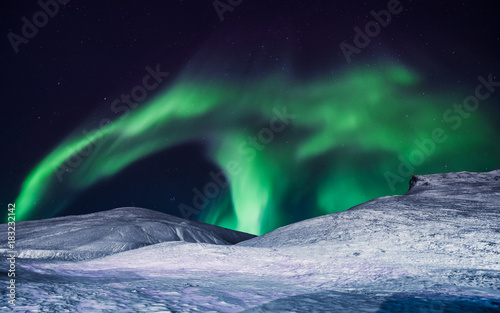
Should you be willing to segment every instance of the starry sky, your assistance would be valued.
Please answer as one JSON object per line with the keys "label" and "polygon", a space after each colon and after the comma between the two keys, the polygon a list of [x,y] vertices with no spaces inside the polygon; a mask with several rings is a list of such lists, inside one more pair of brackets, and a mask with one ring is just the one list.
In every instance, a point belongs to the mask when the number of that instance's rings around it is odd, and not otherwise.
{"label": "starry sky", "polygon": [[500,106],[500,28],[496,1],[468,1],[445,5],[429,1],[171,1],[41,1],[42,5],[34,1],[5,1],[0,4],[0,26],[4,35],[0,53],[2,104],[1,206],[16,202],[17,221],[95,212],[126,206],[138,206],[259,235],[295,221],[344,210],[377,197],[405,193],[412,174],[460,171],[489,171],[500,167],[499,124]]}

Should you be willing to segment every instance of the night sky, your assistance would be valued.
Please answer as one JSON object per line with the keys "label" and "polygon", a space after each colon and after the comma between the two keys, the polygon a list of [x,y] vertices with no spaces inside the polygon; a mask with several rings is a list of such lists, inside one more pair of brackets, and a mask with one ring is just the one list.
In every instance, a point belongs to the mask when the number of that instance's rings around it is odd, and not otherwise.
{"label": "night sky", "polygon": [[61,1],[3,1],[0,5],[0,25],[3,35],[0,54],[2,107],[1,208],[15,202],[18,221],[101,211],[126,206],[138,206],[260,235],[289,223],[346,209],[377,197],[405,193],[411,175],[460,171],[489,171],[500,168],[500,27],[497,1],[473,1],[437,3],[430,1],[181,1]]}

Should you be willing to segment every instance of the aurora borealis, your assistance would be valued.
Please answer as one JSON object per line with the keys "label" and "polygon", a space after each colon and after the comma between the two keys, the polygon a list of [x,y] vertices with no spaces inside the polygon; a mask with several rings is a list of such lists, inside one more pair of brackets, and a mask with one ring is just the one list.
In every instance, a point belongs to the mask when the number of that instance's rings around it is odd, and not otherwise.
{"label": "aurora borealis", "polygon": [[[201,213],[204,221],[222,226],[256,234],[270,231],[286,222],[281,217],[289,210],[300,210],[305,206],[318,215],[344,210],[352,206],[391,192],[383,174],[388,171],[398,173],[394,162],[400,154],[405,158],[415,149],[414,143],[406,138],[429,140],[429,133],[436,127],[450,128],[441,118],[444,111],[458,99],[445,93],[419,97],[417,90],[421,79],[416,72],[396,64],[386,64],[377,68],[360,68],[334,74],[330,77],[302,83],[278,73],[243,85],[233,81],[214,80],[210,82],[179,78],[167,89],[145,104],[90,135],[70,137],[51,152],[30,174],[25,182],[17,203],[21,217],[28,218],[36,208],[32,203],[42,203],[51,197],[58,184],[56,172],[67,171],[61,175],[68,193],[80,191],[107,177],[112,176],[140,158],[183,142],[207,137],[210,143],[208,155],[226,174],[229,181],[228,197],[232,201],[213,200]],[[493,124],[477,111],[431,155],[418,170],[427,172],[442,170],[445,163],[450,167],[488,166],[490,162],[487,158],[481,162],[472,157],[474,152],[491,143],[494,138],[474,135],[493,133]],[[276,127],[280,130],[265,142],[251,144],[250,138],[255,137],[276,114],[273,110],[292,116]],[[234,161],[239,168],[237,175],[227,175],[228,163]],[[405,177],[405,184],[398,184],[398,192],[405,191],[409,177]],[[463,157],[458,160],[451,158],[458,151]],[[401,121],[407,119],[408,123],[402,127]]]}
{"label": "aurora borealis", "polygon": [[[166,192],[151,200],[166,213],[193,218],[209,223],[258,235],[299,220],[344,210],[377,197],[405,193],[411,175],[458,171],[488,171],[500,167],[498,108],[500,93],[493,84],[486,88],[484,81],[500,82],[496,63],[486,57],[495,54],[490,42],[474,46],[478,55],[469,55],[472,39],[462,47],[460,34],[433,38],[436,28],[423,29],[417,12],[428,12],[429,8],[417,8],[403,2],[404,9],[376,39],[347,65],[338,44],[353,34],[352,28],[366,23],[363,14],[385,7],[385,3],[350,7],[337,11],[334,4],[323,3],[337,18],[324,15],[313,8],[300,6],[293,9],[273,3],[265,14],[259,5],[243,2],[221,24],[216,13],[195,11],[196,4],[175,4],[179,11],[155,12],[154,5],[137,8],[120,7],[124,14],[107,7],[113,17],[95,29],[61,30],[64,40],[75,40],[74,45],[53,57],[49,51],[39,62],[43,71],[30,64],[36,78],[25,85],[27,89],[43,83],[45,74],[53,78],[53,84],[39,90],[56,90],[60,82],[71,81],[70,87],[63,86],[56,96],[45,98],[35,91],[29,99],[17,88],[7,98],[41,110],[25,121],[21,112],[15,117],[31,132],[11,138],[23,161],[15,173],[15,199],[18,221],[71,214],[88,196],[104,206],[92,210],[112,209],[111,205],[133,205],[115,199],[110,203],[107,194],[129,168],[158,170],[158,177],[151,177],[151,190],[159,184]],[[111,103],[144,82],[145,75],[158,68],[168,74],[137,103]],[[165,165],[152,160],[163,152],[166,162],[185,145],[197,145],[196,155],[188,155],[178,171],[164,175],[160,171]],[[457,107],[476,92],[478,84],[490,95],[470,111]],[[125,36],[110,26],[122,17],[126,15],[138,29]],[[170,30],[186,23],[182,16],[193,14],[211,27],[188,25],[182,34]],[[49,36],[51,25],[69,25],[68,12],[80,4],[73,4],[39,34]],[[35,38],[14,57],[29,57],[32,49],[38,49]],[[80,5],[100,22],[105,14]],[[40,117],[50,116],[42,126],[32,126]],[[195,180],[186,174],[189,168],[196,168]],[[437,128],[443,141],[437,142],[432,137]],[[399,169],[402,163],[410,165],[404,176]],[[86,38],[100,39],[85,47]],[[422,156],[417,164],[411,162],[417,154]],[[428,48],[419,38],[435,45]],[[212,167],[196,164],[203,160]],[[447,24],[442,32],[455,28]],[[138,192],[137,200],[147,196]],[[58,63],[57,70],[48,68]],[[178,194],[168,191],[182,189]],[[119,39],[128,42],[122,46]]]}

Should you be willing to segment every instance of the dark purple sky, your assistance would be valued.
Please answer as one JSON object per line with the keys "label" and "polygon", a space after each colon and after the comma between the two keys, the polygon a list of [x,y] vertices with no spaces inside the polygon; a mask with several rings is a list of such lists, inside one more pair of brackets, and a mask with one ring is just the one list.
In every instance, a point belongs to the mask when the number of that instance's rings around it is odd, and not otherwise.
{"label": "dark purple sky", "polygon": [[[5,0],[0,5],[0,29],[3,35],[0,45],[0,85],[2,97],[1,131],[2,149],[0,167],[1,208],[5,207],[17,197],[22,182],[36,164],[62,140],[80,126],[100,119],[112,100],[142,79],[145,66],[159,64],[171,74],[166,80],[166,86],[207,43],[218,42],[220,47],[240,45],[242,54],[265,42],[287,42],[281,49],[293,53],[297,75],[306,78],[328,65],[343,68],[348,66],[339,47],[340,41],[352,42],[355,26],[362,26],[372,19],[368,12],[387,8],[387,1],[272,1],[256,1],[244,0],[231,12],[225,12],[222,22],[211,1],[89,1],[73,0],[58,6],[58,10],[28,43],[19,44],[17,54],[9,39],[9,32],[22,36],[23,16],[31,21],[41,7],[36,1],[21,1]],[[352,56],[356,62],[374,62],[385,59],[417,67],[426,73],[428,84],[447,82],[456,87],[470,88],[479,73],[500,73],[500,27],[498,1],[447,1],[447,5],[433,1],[400,1],[404,8],[361,54]],[[125,204],[155,208],[154,196],[159,193],[157,178],[151,179],[158,167],[142,165],[139,172],[133,166],[117,177],[86,191],[63,214],[89,212]],[[216,166],[203,158],[203,144],[191,143],[150,157],[150,164],[164,163],[163,172],[182,176],[186,181],[207,180],[196,175]],[[173,202],[188,201],[192,191],[179,185],[169,192],[177,198]],[[153,199],[149,202],[136,203],[137,199]],[[186,158],[198,166],[186,166]],[[124,183],[132,178],[135,182],[134,186]],[[275,51],[265,51],[271,57]]]}

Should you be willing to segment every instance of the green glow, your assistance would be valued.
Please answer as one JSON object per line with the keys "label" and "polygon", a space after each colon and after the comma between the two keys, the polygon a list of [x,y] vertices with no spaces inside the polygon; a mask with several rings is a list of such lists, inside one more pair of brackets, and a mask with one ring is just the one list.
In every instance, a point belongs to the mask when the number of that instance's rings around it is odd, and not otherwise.
{"label": "green glow", "polygon": [[[224,171],[229,161],[236,161],[241,167],[241,174],[230,176],[229,198],[231,210],[224,209],[229,205],[226,200],[215,203],[201,215],[206,222],[256,234],[261,234],[291,221],[290,214],[306,210],[310,216],[340,211],[375,197],[392,194],[383,176],[386,171],[397,172],[398,155],[406,157],[415,149],[414,139],[428,138],[435,127],[444,128],[449,138],[415,170],[420,173],[466,170],[484,170],[484,167],[494,165],[500,154],[498,147],[491,148],[495,132],[493,124],[478,111],[472,114],[457,131],[451,130],[450,125],[442,121],[443,112],[465,97],[444,93],[423,96],[419,87],[420,79],[417,74],[401,66],[387,64],[380,67],[353,68],[321,79],[299,82],[286,75],[277,74],[246,81],[240,84],[236,81],[179,78],[169,89],[110,124],[90,136],[75,135],[68,138],[41,161],[26,178],[16,203],[18,221],[28,219],[55,194],[65,193],[71,195],[115,174],[141,158],[180,143],[206,137],[214,143],[208,154]],[[275,114],[272,109],[284,109],[297,116],[268,144],[251,159],[239,151],[239,146],[267,126]],[[74,153],[87,146],[91,142],[98,143],[71,173],[64,173],[62,183],[57,182],[55,171]],[[481,160],[472,157],[472,151],[489,151],[488,158]],[[293,207],[292,203],[304,203],[301,198],[314,198],[303,208]],[[397,193],[404,192],[408,186],[406,182],[398,185]]]}
{"label": "green glow", "polygon": [[[263,232],[262,225],[271,225],[274,227],[280,226],[280,213],[276,201],[280,199],[286,185],[286,181],[279,181],[284,175],[281,171],[279,160],[274,157],[270,157],[269,153],[260,153],[253,155],[239,153],[238,146],[245,143],[248,137],[253,134],[234,134],[225,137],[218,147],[215,157],[216,160],[226,172],[231,186],[231,197],[234,208],[235,224],[229,226],[238,230],[251,233],[259,234]],[[208,211],[205,220],[219,225],[219,221],[216,217],[221,210],[216,209]],[[228,168],[231,162],[238,165],[238,170],[233,172]],[[266,150],[272,147],[263,145]]]}

